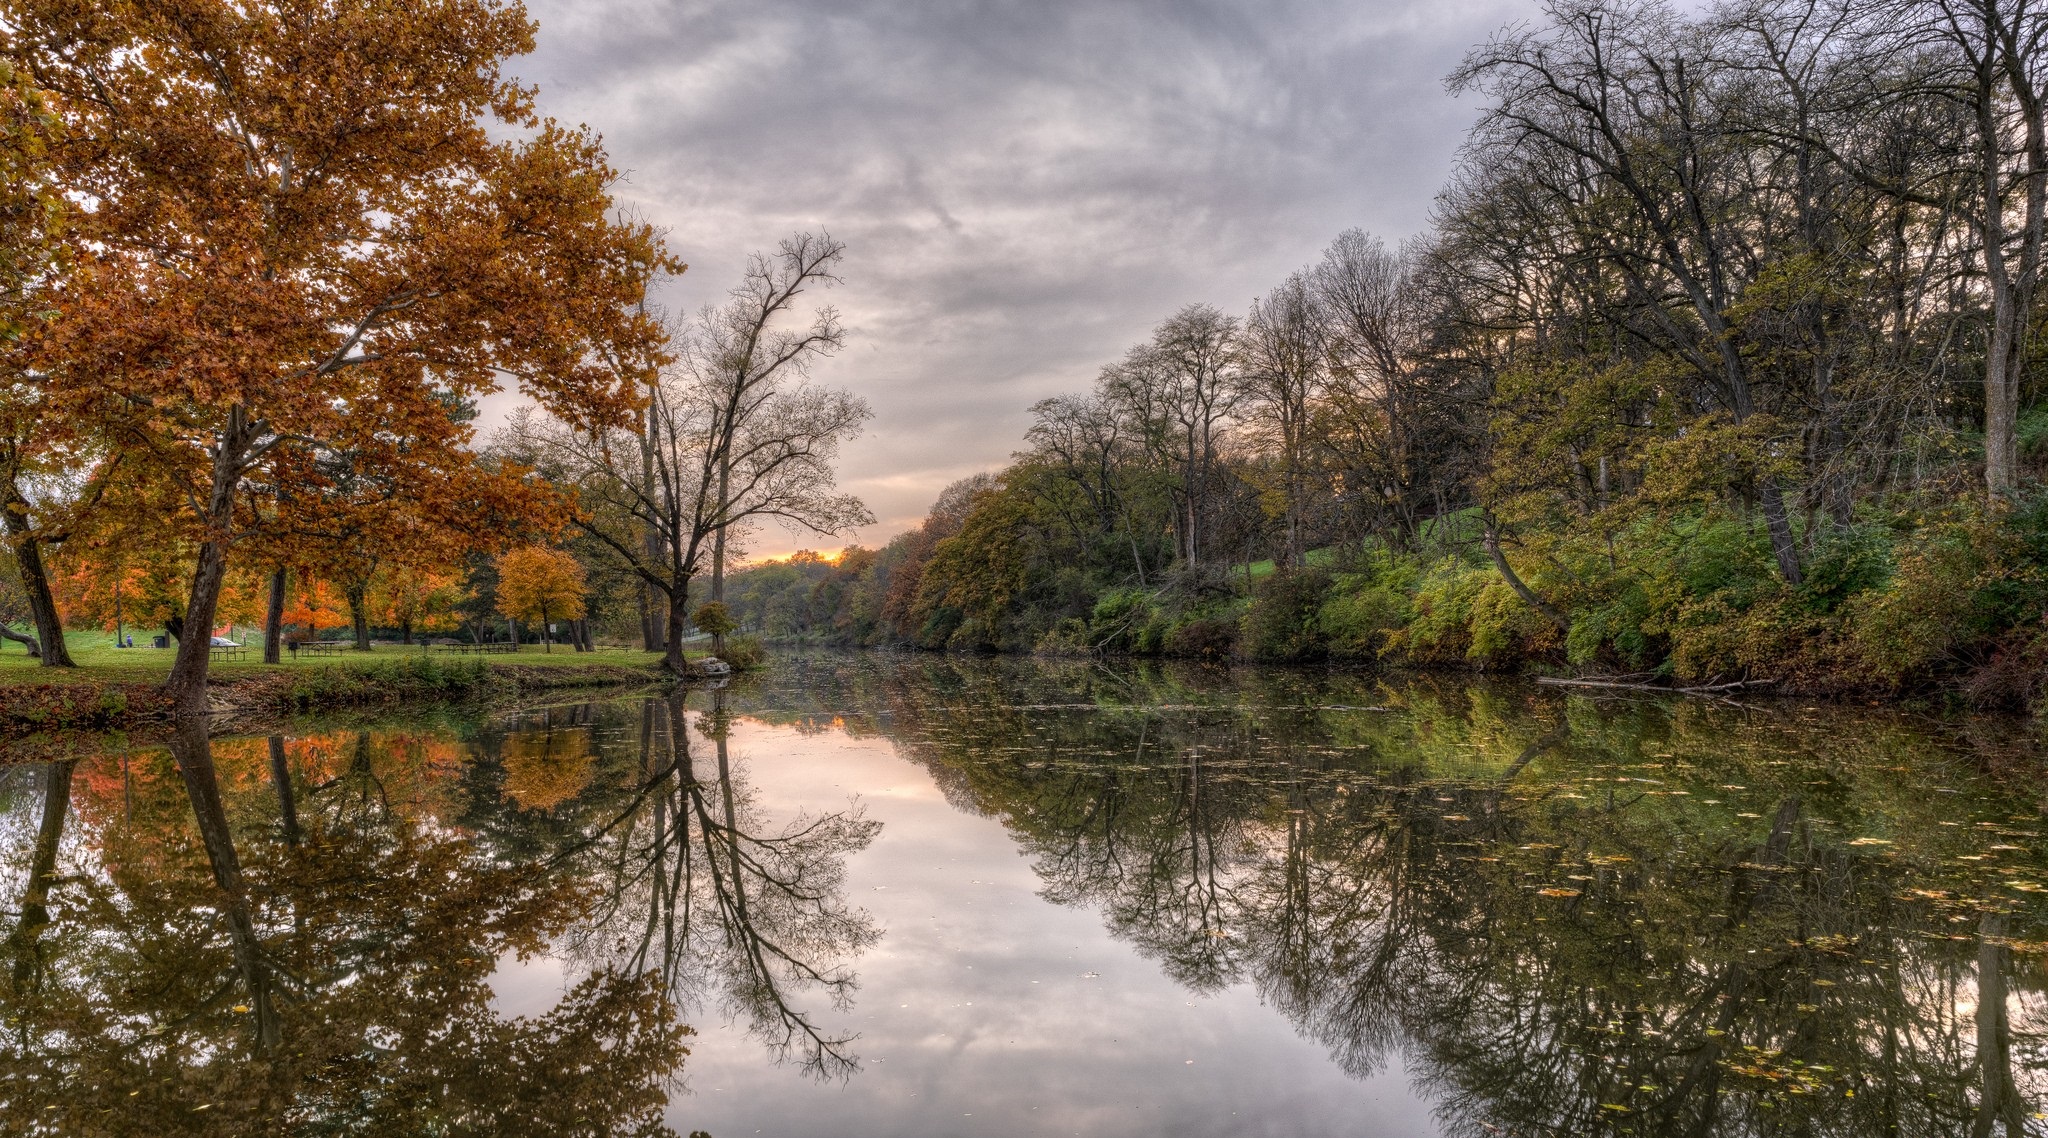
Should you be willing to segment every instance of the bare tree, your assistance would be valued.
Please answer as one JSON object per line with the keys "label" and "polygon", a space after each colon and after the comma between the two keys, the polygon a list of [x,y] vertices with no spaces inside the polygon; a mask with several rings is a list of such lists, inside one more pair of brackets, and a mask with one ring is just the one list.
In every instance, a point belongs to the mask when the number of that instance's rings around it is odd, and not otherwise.
{"label": "bare tree", "polygon": [[1192,569],[1201,565],[1210,493],[1217,469],[1218,443],[1224,426],[1243,399],[1237,377],[1239,321],[1206,304],[1195,304],[1181,309],[1156,329],[1150,342],[1132,350],[1121,364],[1104,370],[1101,392],[1138,425],[1147,445],[1178,468],[1180,514],[1176,527],[1181,560]]}
{"label": "bare tree", "polygon": [[2029,0],[1919,0],[1908,9],[1923,19],[1929,36],[1953,52],[1955,93],[1971,111],[1976,135],[1970,157],[1977,189],[1974,213],[1990,310],[1985,346],[1984,385],[1985,481],[1993,497],[2009,494],[2017,485],[2020,392],[2027,365],[2027,331],[2043,268],[2043,242],[2048,233],[2048,6]]}
{"label": "bare tree", "polygon": [[1329,327],[1311,275],[1298,272],[1253,304],[1242,338],[1242,383],[1254,431],[1277,461],[1284,516],[1286,564],[1298,567],[1305,563],[1304,529],[1312,461],[1311,417],[1328,381]]}
{"label": "bare tree", "polygon": [[[1550,22],[1540,30],[1512,29],[1472,53],[1451,78],[1455,90],[1480,90],[1496,99],[1478,127],[1468,160],[1519,167],[1573,225],[1579,248],[1618,275],[1634,332],[1656,338],[1698,372],[1721,411],[1740,427],[1760,411],[1750,360],[1743,352],[1735,311],[1763,264],[1746,140],[1725,118],[1727,63],[1713,29],[1684,23],[1665,5],[1624,0],[1550,0]],[[1798,548],[1778,475],[1764,468],[1753,479],[1778,570],[1790,584],[1802,580]]]}
{"label": "bare tree", "polygon": [[872,413],[865,402],[845,392],[811,387],[801,380],[810,363],[838,348],[844,336],[834,311],[825,307],[800,331],[776,327],[806,287],[829,282],[844,247],[822,235],[800,234],[783,242],[774,256],[756,255],[726,305],[707,309],[680,334],[679,361],[653,380],[641,426],[578,431],[567,424],[522,415],[514,424],[512,437],[575,482],[583,504],[577,523],[662,598],[667,609],[664,665],[680,675],[685,666],[681,641],[687,625],[691,583],[709,565],[716,600],[729,538],[764,520],[827,535],[839,533],[872,520],[859,499],[836,492],[833,464],[840,444],[856,436]]}

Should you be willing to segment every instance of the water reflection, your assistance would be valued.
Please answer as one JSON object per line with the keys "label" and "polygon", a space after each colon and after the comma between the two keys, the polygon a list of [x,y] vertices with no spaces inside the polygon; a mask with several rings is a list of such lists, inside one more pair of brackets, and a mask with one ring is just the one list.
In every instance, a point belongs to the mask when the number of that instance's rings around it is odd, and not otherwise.
{"label": "water reflection", "polygon": [[1599,701],[1426,684],[1387,689],[1360,681],[1065,669],[961,668],[932,660],[912,674],[824,664],[762,701],[764,715],[805,699],[843,723],[850,708],[927,766],[958,804],[999,817],[1034,861],[1048,899],[1099,909],[1108,927],[1193,991],[1248,983],[1355,1076],[1375,1071],[1397,1047],[1448,1134],[2025,1134],[2048,1089],[2039,897],[2048,883],[2037,808],[1972,776],[1967,755],[1899,717],[1833,713],[1819,732],[1798,722],[1799,711]]}
{"label": "water reflection", "polygon": [[[718,742],[715,770],[696,770],[681,696],[656,704],[550,709],[500,722],[209,740],[202,728],[180,732],[167,745],[6,771],[11,823],[32,815],[33,839],[5,841],[15,920],[7,940],[6,1041],[0,1048],[0,1114],[9,1133],[422,1133],[673,1134],[663,1118],[687,1053],[683,1008],[717,994],[756,1017],[761,1034],[823,1074],[844,1071],[847,1039],[816,1031],[792,992],[813,986],[842,1001],[854,982],[845,964],[876,932],[837,897],[838,860],[870,839],[874,826],[847,812],[766,829]],[[568,943],[582,950],[580,978],[545,1015],[510,1017],[495,1009],[490,981],[502,960]],[[661,725],[637,742],[615,728],[635,715]]]}
{"label": "water reflection", "polygon": [[850,962],[881,935],[874,922],[844,897],[844,858],[870,844],[879,826],[854,809],[770,823],[735,773],[729,749],[730,719],[723,691],[717,691],[696,725],[710,752],[701,771],[691,752],[684,694],[641,704],[639,726],[645,780],[641,791],[579,851],[602,874],[593,880],[602,901],[563,938],[571,957],[583,963],[629,971],[655,970],[681,1003],[743,1019],[778,1061],[794,1061],[811,1076],[845,1078],[859,1070],[850,1034],[822,1029],[806,999],[821,995],[826,1007],[847,1011],[857,984]]}
{"label": "water reflection", "polygon": [[[63,762],[0,769],[0,902],[7,920],[0,1130],[29,1133],[465,1133],[666,1134],[689,1114],[686,1022],[740,1024],[765,1062],[856,1095],[855,969],[884,933],[848,896],[848,866],[880,833],[859,806],[804,813],[757,792],[735,741],[787,731],[887,738],[954,806],[1032,864],[1044,903],[1084,910],[1190,994],[1247,987],[1354,1078],[1400,1070],[1445,1135],[2016,1135],[2048,1131],[2048,1006],[2044,1006],[2048,865],[2038,805],[1972,745],[1903,715],[1589,699],[1506,686],[1026,663],[824,657],[724,690],[545,708],[499,717],[309,729],[254,739],[181,734],[159,747],[105,747]],[[505,961],[545,951],[574,979],[543,1015],[507,1015],[491,989]],[[1307,1131],[1306,1120],[1273,1118],[1264,1129]]]}

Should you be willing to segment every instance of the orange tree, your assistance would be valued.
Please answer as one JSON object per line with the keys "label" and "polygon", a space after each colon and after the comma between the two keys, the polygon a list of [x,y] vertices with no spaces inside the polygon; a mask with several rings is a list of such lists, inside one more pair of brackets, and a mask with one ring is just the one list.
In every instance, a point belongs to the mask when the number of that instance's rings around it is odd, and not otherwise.
{"label": "orange tree", "polygon": [[[660,360],[660,330],[636,309],[652,272],[680,270],[651,229],[612,218],[611,172],[595,135],[536,118],[530,91],[501,76],[502,60],[532,49],[533,25],[516,2],[421,0],[338,5],[319,0],[0,0],[7,49],[56,107],[64,131],[53,161],[68,194],[91,205],[75,219],[80,255],[40,346],[49,386],[95,392],[106,444],[140,477],[177,488],[179,506],[162,521],[196,549],[185,622],[210,627],[237,540],[259,533],[299,503],[267,468],[294,453],[347,453],[400,470],[442,471],[464,463],[470,431],[455,410],[508,377],[552,413],[581,424],[628,422],[636,402],[634,377],[595,358]],[[202,710],[208,655],[204,638],[186,637],[166,685],[181,715]]]}
{"label": "orange tree", "polygon": [[466,597],[459,570],[452,565],[431,567],[401,565],[381,571],[371,585],[370,604],[383,623],[400,628],[402,643],[410,644],[416,631],[433,633],[453,631],[461,625],[460,605]]}
{"label": "orange tree", "polygon": [[516,620],[523,620],[542,628],[545,642],[551,647],[549,622],[557,619],[574,620],[581,618],[584,611],[585,577],[581,564],[569,552],[540,546],[525,546],[508,552],[497,559],[497,603],[500,612]]}
{"label": "orange tree", "polygon": [[13,574],[19,577],[22,601],[36,629],[33,639],[7,632],[11,639],[24,639],[46,666],[70,665],[43,553],[52,536],[51,517],[32,502],[28,484],[71,464],[72,417],[53,404],[25,349],[45,317],[50,292],[64,270],[63,221],[69,212],[54,173],[50,150],[59,126],[44,97],[10,61],[0,57],[0,530],[6,534]]}

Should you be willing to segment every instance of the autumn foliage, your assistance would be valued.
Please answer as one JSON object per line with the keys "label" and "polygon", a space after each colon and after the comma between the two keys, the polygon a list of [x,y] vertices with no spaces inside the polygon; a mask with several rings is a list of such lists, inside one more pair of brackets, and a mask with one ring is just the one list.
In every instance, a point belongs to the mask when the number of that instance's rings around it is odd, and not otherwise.
{"label": "autumn foliage", "polygon": [[[74,200],[91,202],[70,220],[80,258],[48,292],[50,316],[28,331],[17,351],[34,363],[38,398],[90,433],[94,469],[147,521],[126,532],[185,561],[185,622],[212,626],[236,566],[251,556],[264,568],[302,558],[377,564],[421,535],[445,548],[445,533],[504,535],[532,522],[560,520],[554,495],[516,469],[478,464],[467,408],[507,378],[552,413],[574,424],[625,422],[637,404],[632,361],[660,362],[662,333],[638,306],[651,274],[679,269],[648,226],[615,220],[609,188],[615,177],[594,132],[537,117],[532,92],[501,75],[504,60],[532,49],[533,25],[519,4],[473,0],[335,6],[313,0],[195,0],[175,5],[98,0],[10,0],[4,46],[56,115],[49,176]],[[182,709],[203,705],[205,639],[186,638],[168,684]]]}
{"label": "autumn foliage", "polygon": [[578,620],[584,615],[586,587],[584,571],[574,556],[565,551],[538,546],[526,546],[511,551],[498,558],[496,564],[499,576],[497,599],[499,611],[512,618],[540,626],[545,631],[553,620]]}

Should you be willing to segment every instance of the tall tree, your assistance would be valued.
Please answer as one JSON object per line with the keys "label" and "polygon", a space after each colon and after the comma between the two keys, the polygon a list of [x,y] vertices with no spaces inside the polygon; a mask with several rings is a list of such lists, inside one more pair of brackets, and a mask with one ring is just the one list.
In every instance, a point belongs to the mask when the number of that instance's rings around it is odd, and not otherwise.
{"label": "tall tree", "polygon": [[1298,272],[1254,303],[1243,334],[1243,381],[1252,421],[1278,465],[1281,512],[1285,528],[1285,563],[1298,567],[1305,563],[1304,531],[1311,472],[1311,416],[1322,395],[1328,372],[1328,325],[1310,278]]}
{"label": "tall tree", "polygon": [[[838,349],[844,338],[834,309],[818,308],[807,325],[780,327],[806,289],[830,283],[844,246],[823,235],[800,234],[783,241],[774,255],[756,255],[725,305],[707,308],[681,337],[681,362],[665,371],[650,390],[646,425],[640,432],[523,415],[513,425],[513,444],[565,475],[582,496],[577,524],[661,596],[667,613],[664,666],[681,675],[691,584],[708,567],[716,597],[728,541],[762,520],[829,536],[872,520],[858,498],[836,492],[833,464],[840,444],[856,436],[871,413],[865,402],[845,392],[811,386],[801,379],[812,362]],[[643,448],[653,438],[651,462]]]}
{"label": "tall tree", "polygon": [[54,169],[51,151],[60,127],[43,94],[10,60],[0,55],[0,522],[36,635],[32,649],[45,666],[71,666],[44,556],[49,539],[49,498],[37,503],[33,483],[53,480],[78,454],[67,408],[54,397],[29,349],[47,320],[49,298],[68,262],[61,236],[69,209]]}
{"label": "tall tree", "polygon": [[[1695,370],[1719,410],[1740,427],[1762,411],[1752,369],[1735,329],[1735,310],[1763,263],[1744,140],[1724,118],[1728,65],[1712,28],[1686,24],[1661,3],[1632,0],[1550,0],[1544,25],[1512,29],[1471,53],[1451,80],[1454,90],[1479,90],[1495,100],[1479,126],[1471,160],[1517,170],[1571,229],[1582,251],[1616,273],[1633,331],[1656,339]],[[1779,474],[1760,459],[1754,483],[1779,573],[1791,584],[1802,578],[1798,547]]]}
{"label": "tall tree", "polygon": [[1190,570],[1200,567],[1223,427],[1241,403],[1243,391],[1237,380],[1239,321],[1204,303],[1183,307],[1156,328],[1150,341],[1132,350],[1121,364],[1105,370],[1100,384],[1103,393],[1139,426],[1147,445],[1177,468],[1179,508],[1175,527],[1181,560]]}
{"label": "tall tree", "polygon": [[[374,455],[401,468],[457,463],[470,431],[450,411],[509,377],[538,402],[579,425],[629,421],[636,391],[593,358],[596,343],[649,349],[660,330],[633,310],[651,273],[674,265],[649,227],[612,220],[611,174],[596,136],[535,117],[530,91],[501,76],[502,61],[532,48],[533,26],[516,2],[437,0],[365,9],[304,0],[204,1],[178,6],[9,0],[10,50],[62,107],[65,131],[56,161],[67,190],[95,204],[77,222],[82,247],[92,250],[65,291],[48,363],[56,385],[99,389],[121,411],[104,428],[150,477],[178,488],[182,507],[166,521],[197,547],[186,621],[209,627],[237,540],[268,522],[252,474],[281,447],[307,444]],[[167,684],[181,715],[202,710],[209,653],[202,638],[185,637]]]}

